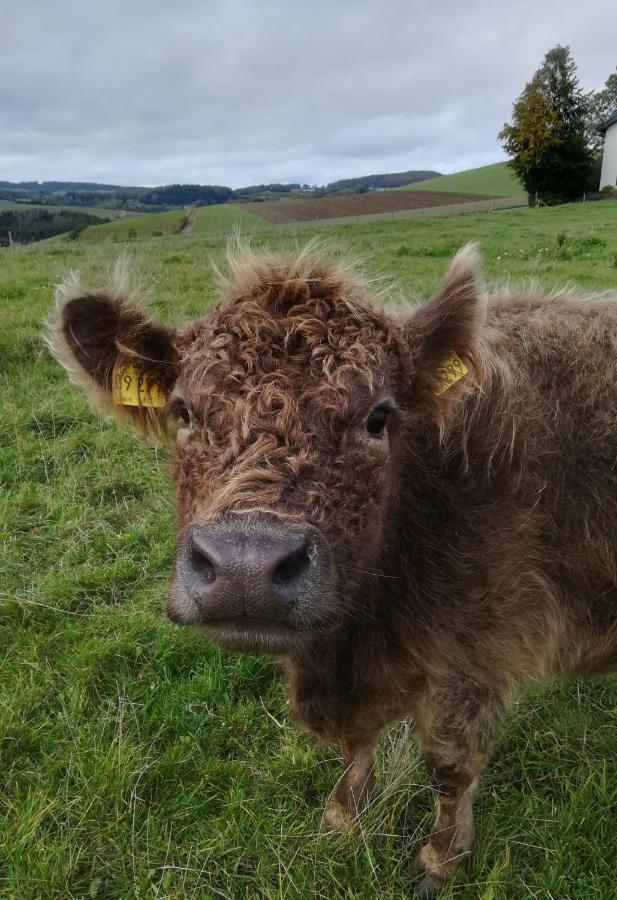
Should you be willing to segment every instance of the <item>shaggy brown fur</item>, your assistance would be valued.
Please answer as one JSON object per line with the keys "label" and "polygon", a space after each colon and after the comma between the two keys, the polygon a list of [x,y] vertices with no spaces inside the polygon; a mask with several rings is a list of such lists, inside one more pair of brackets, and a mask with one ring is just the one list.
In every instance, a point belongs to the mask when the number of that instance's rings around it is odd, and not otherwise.
{"label": "shaggy brown fur", "polygon": [[[496,292],[487,298],[479,282],[476,253],[469,247],[456,257],[439,293],[425,305],[393,313],[373,302],[365,286],[311,250],[294,257],[241,254],[232,260],[219,305],[207,316],[175,334],[148,321],[130,299],[71,287],[59,293],[50,346],[99,408],[109,404],[109,370],[119,353],[136,359],[172,393],[164,417],[181,415],[173,472],[177,487],[179,528],[232,513],[261,512],[318,526],[331,546],[334,563],[328,630],[314,631],[284,661],[294,715],[323,738],[341,742],[347,771],[323,813],[326,828],[346,827],[365,801],[372,783],[372,752],[382,729],[397,718],[414,716],[430,774],[439,790],[436,827],[418,859],[428,892],[440,888],[473,849],[472,796],[500,719],[515,688],[530,679],[561,673],[605,673],[617,667],[617,296]],[[437,397],[440,365],[453,350],[467,362],[470,373]],[[366,433],[367,415],[384,402],[391,411],[387,431],[379,440]]]}

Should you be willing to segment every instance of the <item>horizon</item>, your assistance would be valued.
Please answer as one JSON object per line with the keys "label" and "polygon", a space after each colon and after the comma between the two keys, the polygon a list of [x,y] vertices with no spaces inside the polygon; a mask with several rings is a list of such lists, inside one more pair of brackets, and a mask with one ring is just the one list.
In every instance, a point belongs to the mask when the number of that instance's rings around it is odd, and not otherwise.
{"label": "horizon", "polygon": [[[85,178],[47,178],[43,179],[32,177],[13,181],[0,177],[0,183],[7,182],[12,185],[25,184],[65,183],[84,184],[90,183],[105,187],[136,188],[144,188],[149,190],[159,187],[166,187],[174,184],[183,185],[194,185],[206,187],[216,186],[221,187],[231,187],[231,185],[215,185],[209,182],[175,181],[159,182],[150,184],[138,183],[130,183],[122,184],[118,179],[105,182],[98,182]],[[382,175],[402,174],[406,172],[427,171],[438,171],[429,167],[420,167],[416,169],[403,169],[396,172],[371,172],[350,174],[336,181],[356,179]],[[309,185],[309,187],[323,188],[334,182],[329,182],[321,184],[311,184],[305,181],[289,181],[276,180],[269,182],[256,182],[252,184],[243,184],[231,189],[237,190],[260,185],[280,184],[287,185],[292,184]],[[506,157],[505,159],[472,168],[483,168],[508,162]],[[437,175],[429,177],[440,177],[461,173],[470,170],[460,170],[455,172],[441,172]]]}

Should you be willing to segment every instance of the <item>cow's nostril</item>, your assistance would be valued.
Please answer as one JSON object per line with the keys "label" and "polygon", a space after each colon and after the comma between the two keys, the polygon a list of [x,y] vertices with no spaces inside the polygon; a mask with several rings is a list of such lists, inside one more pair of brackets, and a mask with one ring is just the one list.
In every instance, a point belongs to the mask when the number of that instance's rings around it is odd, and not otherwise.
{"label": "cow's nostril", "polygon": [[280,586],[288,585],[298,580],[310,566],[310,559],[307,545],[303,544],[300,548],[296,549],[287,555],[276,567],[272,575],[272,579],[274,583]]}
{"label": "cow's nostril", "polygon": [[193,570],[200,576],[204,583],[209,584],[213,583],[216,579],[216,570],[213,562],[203,547],[194,538],[191,542],[191,565]]}

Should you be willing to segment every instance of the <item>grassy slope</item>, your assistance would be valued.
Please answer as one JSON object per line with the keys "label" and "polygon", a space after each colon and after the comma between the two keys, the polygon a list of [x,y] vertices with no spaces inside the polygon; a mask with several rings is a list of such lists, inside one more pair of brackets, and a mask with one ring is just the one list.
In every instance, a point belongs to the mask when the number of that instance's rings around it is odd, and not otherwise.
{"label": "grassy slope", "polygon": [[135,238],[148,238],[159,235],[174,235],[179,228],[186,214],[182,207],[165,212],[142,215],[112,222],[101,225],[92,225],[85,229],[79,236],[79,241],[99,241],[104,240],[123,241],[131,238],[134,232]]}
{"label": "grassy slope", "polygon": [[234,204],[219,204],[203,207],[199,211],[194,233],[214,236],[224,234],[228,234],[235,229],[245,232],[253,233],[259,230],[272,229],[271,225],[258,216],[247,211]]}
{"label": "grassy slope", "polygon": [[481,194],[492,196],[517,196],[525,193],[523,187],[505,163],[495,164],[423,181],[406,186],[397,190],[417,190],[456,191]]}
{"label": "grassy slope", "polygon": [[[41,345],[39,325],[51,302],[52,286],[68,269],[79,268],[96,285],[120,248],[111,244],[74,243],[0,251],[0,358],[3,368],[3,436],[0,440],[0,527],[4,544],[0,620],[0,894],[7,897],[194,898],[402,898],[410,895],[406,869],[427,829],[430,797],[415,750],[404,750],[406,780],[395,777],[396,753],[381,755],[380,768],[390,782],[390,803],[377,805],[364,830],[335,842],[317,835],[320,808],[340,771],[331,749],[320,749],[290,725],[272,660],[228,655],[163,619],[162,609],[172,552],[173,510],[165,452],[95,418]],[[475,862],[445,897],[491,900],[527,898],[608,898],[614,896],[617,729],[617,680],[576,684],[568,681],[518,703],[496,748],[477,803],[478,848]],[[468,240],[480,239],[488,278],[534,276],[548,287],[565,280],[606,289],[617,284],[617,203],[341,227],[327,232],[344,251],[361,255],[370,273],[397,277],[405,292],[426,296],[435,289],[453,251]],[[198,236],[133,244],[138,264],[154,288],[154,309],[174,322],[202,311],[213,298],[209,260],[221,263],[222,242]],[[555,236],[564,230],[569,237],[560,251]],[[295,241],[288,232],[276,241]]]}
{"label": "grassy slope", "polygon": [[[134,232],[137,239],[146,239],[154,236],[175,234],[186,214],[183,207],[166,212],[143,215],[133,219],[114,222],[101,226],[89,226],[80,236],[80,240],[84,241],[110,239],[116,241],[126,240]],[[231,204],[221,204],[199,209],[193,234],[208,236],[219,236],[223,233],[229,234],[236,228],[245,233],[272,227],[258,217]]]}

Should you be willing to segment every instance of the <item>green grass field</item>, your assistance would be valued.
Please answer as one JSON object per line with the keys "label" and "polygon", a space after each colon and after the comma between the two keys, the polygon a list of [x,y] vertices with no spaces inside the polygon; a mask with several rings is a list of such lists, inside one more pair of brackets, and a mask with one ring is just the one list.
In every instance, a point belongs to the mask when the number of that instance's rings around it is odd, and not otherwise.
{"label": "green grass field", "polygon": [[426,180],[403,187],[397,190],[416,190],[453,191],[467,193],[483,194],[489,196],[499,196],[503,197],[525,195],[525,189],[505,162],[495,164]]}
{"label": "green grass field", "polygon": [[79,241],[101,241],[105,240],[120,241],[133,240],[175,234],[181,226],[186,214],[183,208],[179,208],[160,213],[147,214],[99,225],[93,225],[83,230],[79,236]]}
{"label": "green grass field", "polygon": [[[165,212],[148,214],[134,218],[115,221],[101,226],[95,225],[89,227],[80,234],[79,241],[95,241],[110,240],[114,241],[139,240],[175,234],[181,226],[186,213],[182,207]],[[197,212],[197,216],[193,233],[199,235],[217,237],[230,234],[236,229],[245,234],[251,234],[257,231],[272,230],[272,225],[233,204],[222,204],[200,208]]]}
{"label": "green grass field", "polygon": [[231,233],[236,228],[244,234],[252,234],[258,231],[272,230],[273,226],[258,216],[247,211],[234,204],[220,204],[203,207],[199,210],[194,233],[203,235],[218,236]]}
{"label": "green grass field", "polygon": [[[412,892],[406,871],[430,825],[432,799],[416,749],[408,741],[405,725],[385,738],[379,760],[382,791],[358,831],[336,840],[318,834],[320,811],[341,770],[336,748],[320,748],[290,724],[274,661],[264,657],[228,655],[164,619],[163,608],[173,550],[173,497],[167,473],[168,452],[96,418],[41,344],[41,323],[51,304],[54,284],[73,268],[96,286],[123,246],[102,242],[54,243],[0,251],[0,355],[4,426],[0,440],[0,528],[3,545],[0,608],[0,897],[31,898],[326,898],[330,900],[403,900]],[[561,682],[520,698],[495,749],[477,801],[477,855],[445,897],[472,900],[600,900],[614,897],[617,850],[617,678],[590,682]],[[336,247],[361,259],[367,273],[398,283],[405,294],[424,298],[436,289],[453,251],[472,238],[480,241],[488,281],[533,277],[548,288],[565,281],[598,288],[617,288],[617,202],[329,228],[326,235]],[[132,242],[127,247],[152,289],[154,310],[173,322],[204,311],[214,301],[211,262],[222,263],[223,240],[197,234]],[[304,242],[311,234],[255,235],[255,244]]]}

